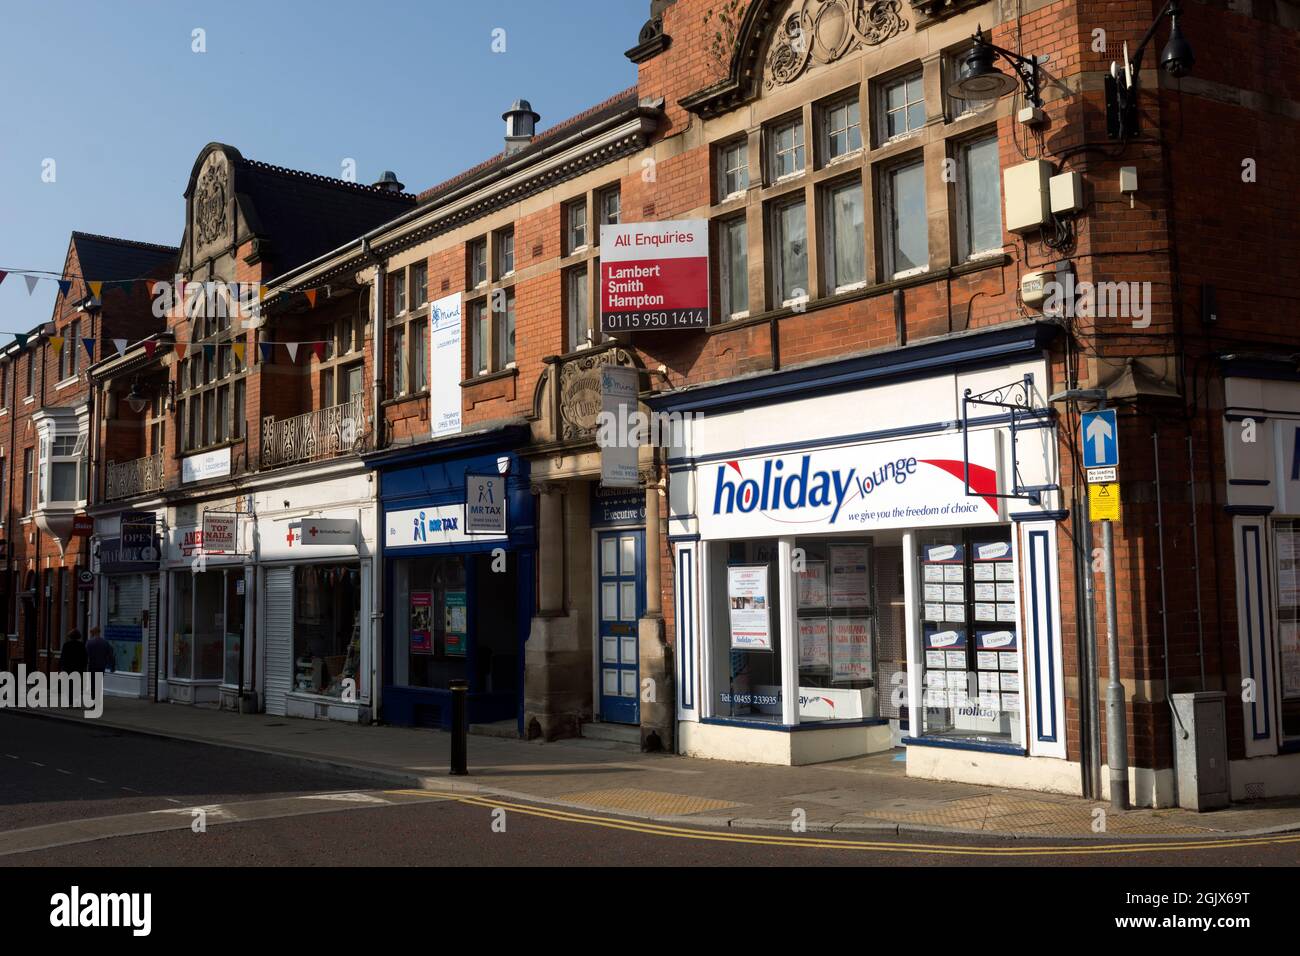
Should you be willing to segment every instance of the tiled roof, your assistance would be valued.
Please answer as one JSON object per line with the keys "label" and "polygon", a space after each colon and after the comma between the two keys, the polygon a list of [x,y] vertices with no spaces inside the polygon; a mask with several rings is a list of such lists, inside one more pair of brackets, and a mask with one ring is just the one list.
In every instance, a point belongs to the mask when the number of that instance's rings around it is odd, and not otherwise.
{"label": "tiled roof", "polygon": [[177,258],[179,250],[173,247],[73,231],[72,242],[76,249],[81,275],[90,280],[119,280],[143,278],[163,267],[170,268]]}

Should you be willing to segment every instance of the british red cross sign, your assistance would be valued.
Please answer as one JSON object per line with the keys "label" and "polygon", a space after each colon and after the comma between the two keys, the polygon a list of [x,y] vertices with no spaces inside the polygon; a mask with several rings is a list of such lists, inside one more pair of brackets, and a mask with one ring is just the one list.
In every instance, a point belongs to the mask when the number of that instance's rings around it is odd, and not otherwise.
{"label": "british red cross sign", "polygon": [[295,544],[301,546],[356,546],[357,522],[353,519],[341,519],[305,518],[289,526],[286,542],[291,549]]}

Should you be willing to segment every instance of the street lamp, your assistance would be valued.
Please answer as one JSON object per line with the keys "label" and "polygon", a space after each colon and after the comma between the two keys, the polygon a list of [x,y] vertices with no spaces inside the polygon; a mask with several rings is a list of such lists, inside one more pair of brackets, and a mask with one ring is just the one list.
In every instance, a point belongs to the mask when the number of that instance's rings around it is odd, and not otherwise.
{"label": "street lamp", "polygon": [[1025,57],[995,45],[984,39],[977,26],[970,49],[962,63],[957,76],[947,87],[947,93],[957,99],[970,100],[996,99],[1017,89],[1017,80],[996,68],[995,61],[999,56],[1008,62],[1015,70],[1030,102],[1038,109],[1042,106],[1040,87],[1038,57]]}
{"label": "street lamp", "polygon": [[1162,19],[1167,15],[1170,19],[1170,35],[1160,54],[1159,67],[1175,79],[1188,75],[1195,63],[1194,54],[1180,27],[1181,8],[1178,0],[1167,0],[1130,57],[1125,42],[1123,70],[1114,61],[1105,82],[1107,130],[1109,138],[1124,140],[1137,132],[1138,122],[1137,104],[1140,72],[1144,53]]}

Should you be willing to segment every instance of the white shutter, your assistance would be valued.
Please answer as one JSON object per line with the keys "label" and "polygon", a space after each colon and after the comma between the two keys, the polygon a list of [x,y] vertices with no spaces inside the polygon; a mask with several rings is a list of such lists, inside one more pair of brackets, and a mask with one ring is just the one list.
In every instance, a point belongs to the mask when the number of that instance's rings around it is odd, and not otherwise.
{"label": "white shutter", "polygon": [[287,695],[291,687],[293,675],[293,572],[291,568],[276,568],[266,570],[264,599],[265,615],[265,709],[268,714],[286,715]]}

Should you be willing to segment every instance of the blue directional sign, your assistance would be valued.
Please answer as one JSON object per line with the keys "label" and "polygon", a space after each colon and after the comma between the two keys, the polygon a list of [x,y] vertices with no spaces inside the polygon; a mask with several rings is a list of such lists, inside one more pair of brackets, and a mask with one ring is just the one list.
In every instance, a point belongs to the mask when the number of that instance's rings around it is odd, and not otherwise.
{"label": "blue directional sign", "polygon": [[1083,463],[1085,468],[1112,468],[1118,466],[1118,433],[1115,409],[1105,409],[1096,411],[1081,413],[1081,431],[1083,438]]}

